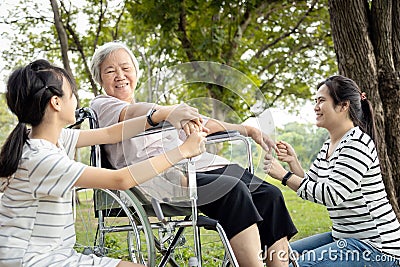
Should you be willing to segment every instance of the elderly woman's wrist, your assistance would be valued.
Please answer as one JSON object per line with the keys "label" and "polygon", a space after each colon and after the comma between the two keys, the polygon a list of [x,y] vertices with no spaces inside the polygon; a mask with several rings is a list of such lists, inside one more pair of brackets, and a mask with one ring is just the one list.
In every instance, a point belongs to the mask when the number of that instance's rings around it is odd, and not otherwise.
{"label": "elderly woman's wrist", "polygon": [[162,121],[168,120],[167,119],[166,117],[163,109],[158,108],[158,110],[157,108],[155,113],[154,111],[152,118],[153,122],[157,124],[161,122]]}
{"label": "elderly woman's wrist", "polygon": [[249,137],[252,137],[253,138],[256,133],[256,128],[253,127],[248,125],[246,125],[244,126],[245,130],[245,135]]}

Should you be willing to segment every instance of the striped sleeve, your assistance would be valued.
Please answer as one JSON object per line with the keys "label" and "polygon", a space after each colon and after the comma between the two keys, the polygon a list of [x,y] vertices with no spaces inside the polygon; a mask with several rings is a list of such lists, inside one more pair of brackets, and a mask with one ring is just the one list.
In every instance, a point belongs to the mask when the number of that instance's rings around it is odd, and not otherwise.
{"label": "striped sleeve", "polygon": [[59,143],[61,143],[66,153],[70,159],[74,159],[75,155],[76,147],[76,145],[78,141],[80,130],[74,129],[63,129],[60,136]]}
{"label": "striped sleeve", "polygon": [[50,147],[44,145],[37,149],[33,149],[27,156],[30,158],[25,161],[27,171],[30,170],[29,174],[29,180],[32,193],[37,198],[46,196],[63,197],[73,186],[82,173],[86,165],[73,160],[76,146],[79,136],[79,130],[63,129],[59,141],[61,147],[58,151]]}
{"label": "striped sleeve", "polygon": [[32,170],[29,174],[29,178],[31,190],[35,198],[46,196],[63,197],[73,186],[82,173],[85,167],[85,165],[70,159],[67,155],[53,152],[55,151],[46,151],[45,149],[37,153],[32,154],[27,164],[30,164],[29,169]]}
{"label": "striped sleeve", "polygon": [[[318,162],[325,159],[320,157],[325,153],[320,153],[311,168],[307,173],[303,182],[296,193],[304,199],[319,203],[329,207],[337,206],[348,198],[356,189],[360,187],[361,180],[367,171],[373,160],[370,156],[370,152],[366,143],[365,144],[361,138],[350,140],[340,148],[338,153],[334,153],[330,160],[336,163],[329,165],[325,171],[324,167],[318,165]],[[314,179],[318,176],[318,180]]]}

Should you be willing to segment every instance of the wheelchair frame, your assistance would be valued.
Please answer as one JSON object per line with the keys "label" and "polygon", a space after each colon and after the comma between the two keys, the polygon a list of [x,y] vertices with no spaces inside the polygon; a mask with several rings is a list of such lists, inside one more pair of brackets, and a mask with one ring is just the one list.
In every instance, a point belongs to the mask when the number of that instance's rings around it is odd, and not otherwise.
{"label": "wheelchair frame", "polygon": [[[161,260],[158,266],[165,266],[169,263],[172,266],[179,266],[175,259],[171,257],[185,227],[193,227],[194,244],[195,258],[197,262],[197,266],[202,266],[202,257],[200,237],[200,227],[217,232],[223,244],[225,251],[225,255],[222,266],[239,266],[229,242],[221,225],[216,221],[212,219],[198,214],[197,207],[196,173],[194,163],[188,160],[189,192],[191,207],[191,215],[187,215],[184,219],[174,220],[166,220],[160,202],[153,198],[151,202],[151,206],[158,219],[157,223],[149,223],[148,214],[142,206],[150,203],[143,203],[139,200],[141,192],[137,187],[126,191],[116,190],[98,189],[94,190],[94,203],[99,194],[104,194],[112,199],[120,206],[118,212],[123,212],[127,219],[130,225],[119,225],[116,227],[107,227],[105,221],[110,214],[105,213],[112,213],[111,208],[106,211],[99,209],[95,211],[98,222],[97,224],[96,237],[93,244],[83,244],[81,247],[77,241],[77,248],[83,248],[82,252],[88,254],[93,253],[102,256],[108,253],[105,238],[108,233],[127,231],[128,235],[127,240],[130,259],[134,262],[155,266],[155,248],[161,251],[163,255]],[[248,154],[249,171],[253,171],[251,155],[251,146],[248,140],[235,131],[229,131],[222,134],[210,136],[207,141],[208,144],[238,140],[244,142]],[[88,107],[77,109],[76,114],[77,121],[73,126],[81,124],[84,120],[88,119],[90,129],[98,128],[97,117],[93,110]],[[154,229],[158,229],[159,233],[163,231],[170,232],[174,229],[178,229],[166,249],[162,249],[164,240],[157,240],[152,231]],[[100,146],[96,145],[91,147],[90,154],[90,165],[93,166],[101,167],[101,151]],[[141,253],[141,242],[140,232],[145,232],[146,246],[148,257],[146,260]],[[140,135],[175,129],[171,126],[163,127],[159,128],[153,128]],[[75,198],[80,191],[85,189],[76,189]],[[74,206],[74,213],[76,219],[77,205]],[[134,250],[129,246],[136,244]],[[170,239],[170,236],[166,236],[165,239]]]}
{"label": "wheelchair frame", "polygon": [[[97,227],[92,244],[77,244],[76,248],[85,254],[95,254],[99,256],[105,256],[109,252],[106,245],[106,233],[127,232],[128,253],[131,261],[149,266],[156,266],[156,249],[163,255],[157,266],[161,267],[169,264],[174,267],[181,266],[171,257],[186,227],[193,227],[194,245],[195,255],[189,260],[195,260],[195,266],[202,266],[202,255],[200,237],[200,227],[217,232],[223,245],[225,253],[221,266],[228,266],[239,267],[238,263],[222,226],[215,220],[198,214],[197,205],[196,170],[193,162],[188,161],[189,194],[191,205],[191,214],[182,219],[174,220],[167,220],[159,201],[153,198],[150,203],[140,202],[144,199],[139,189],[135,187],[125,191],[121,190],[95,189],[93,199],[94,212],[97,219]],[[252,160],[251,145],[247,138],[241,135],[236,131],[228,131],[207,136],[207,144],[211,144],[229,141],[240,141],[244,143],[247,153],[248,171],[254,174],[254,168]],[[98,128],[97,116],[92,109],[85,107],[76,110],[76,123],[70,127],[79,125],[88,118],[90,129]],[[102,167],[101,148],[98,144],[90,148],[90,166]],[[112,208],[96,209],[96,199],[100,193],[113,199]],[[129,223],[111,227],[106,226],[106,218],[111,217],[119,217],[121,212]],[[171,125],[152,128],[139,136],[162,131],[175,129]],[[297,260],[293,258],[293,253],[289,243],[289,259],[294,267],[298,266]],[[148,256],[145,260],[143,253],[140,232],[143,232],[145,241],[145,249]],[[178,228],[175,235],[163,237],[160,233],[164,231],[170,233]],[[77,218],[78,201],[74,201],[74,218]],[[162,247],[165,240],[172,238],[166,250]],[[154,216],[158,217],[158,222],[150,223],[149,216]],[[144,207],[150,205],[155,214],[149,214]],[[153,229],[158,229],[160,238],[158,240],[153,233]],[[77,188],[74,192],[74,199],[78,199],[77,195],[82,188]],[[119,205],[117,209],[113,207],[115,202]]]}

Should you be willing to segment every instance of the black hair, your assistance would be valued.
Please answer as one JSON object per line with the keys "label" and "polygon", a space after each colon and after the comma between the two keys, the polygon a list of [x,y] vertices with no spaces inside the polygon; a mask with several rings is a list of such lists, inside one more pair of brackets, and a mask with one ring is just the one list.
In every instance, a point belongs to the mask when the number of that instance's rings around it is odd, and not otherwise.
{"label": "black hair", "polygon": [[71,76],[63,69],[55,66],[47,61],[42,59],[33,62],[24,67],[20,67],[12,72],[8,79],[6,97],[8,108],[18,117],[18,123],[5,142],[0,153],[0,177],[8,178],[16,172],[22,153],[24,144],[29,141],[29,132],[26,125],[37,126],[42,122],[45,111],[51,97],[56,96],[62,97],[64,93],[62,89],[64,77],[70,83],[72,90],[76,89],[75,83]]}
{"label": "black hair", "polygon": [[335,75],[328,78],[324,81],[318,84],[317,88],[319,88],[323,85],[326,85],[328,89],[330,95],[333,99],[335,106],[342,103],[346,101],[350,101],[349,114],[350,118],[356,127],[358,126],[366,133],[375,141],[376,135],[376,130],[374,117],[371,103],[366,97],[365,93],[361,91],[359,87],[352,79],[339,75]]}

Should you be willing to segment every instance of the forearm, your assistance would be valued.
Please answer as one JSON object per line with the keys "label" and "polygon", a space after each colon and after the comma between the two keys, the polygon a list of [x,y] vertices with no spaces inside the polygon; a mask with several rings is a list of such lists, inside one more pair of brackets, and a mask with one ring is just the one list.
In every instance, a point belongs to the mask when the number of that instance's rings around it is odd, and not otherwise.
{"label": "forearm", "polygon": [[104,169],[90,166],[86,167],[84,171],[76,182],[75,186],[87,188],[102,188],[109,189],[126,190],[150,179],[161,173],[184,158],[184,155],[180,152],[179,148],[177,148],[168,152],[121,169],[115,170]]}
{"label": "forearm", "polygon": [[142,116],[134,118],[122,122],[111,126],[107,128],[108,130],[109,142],[107,143],[117,143],[127,139],[129,139],[135,136],[140,133],[144,132],[147,129],[152,127],[148,122],[146,116]]}
{"label": "forearm", "polygon": [[[119,122],[134,118],[146,115],[149,110],[152,109],[157,109],[157,110],[162,106],[160,106],[153,103],[142,102],[138,103],[134,103],[129,105],[121,111],[119,118]],[[157,119],[155,113],[153,119],[154,121]]]}
{"label": "forearm", "polygon": [[209,134],[217,132],[230,130],[234,130],[238,131],[241,135],[248,136],[249,136],[248,130],[246,127],[248,126],[244,126],[239,124],[233,124],[225,122],[224,122],[210,118],[205,125],[210,131]]}
{"label": "forearm", "polygon": [[286,182],[288,183],[286,183],[288,187],[292,189],[293,191],[297,192],[297,191],[299,188],[304,178],[297,176],[299,175],[293,174],[291,178]]}
{"label": "forearm", "polygon": [[[297,191],[299,188],[303,179],[294,173],[290,177],[286,182],[286,185],[290,188],[295,191]],[[270,173],[270,176],[282,182],[283,178],[288,172],[284,168],[279,165],[280,167],[275,171]]]}
{"label": "forearm", "polygon": [[156,176],[182,160],[186,158],[178,147],[165,153],[151,158],[147,160],[134,164],[122,169],[122,171],[129,172],[129,176],[133,182],[133,186],[140,184]]}
{"label": "forearm", "polygon": [[289,166],[291,171],[295,174],[300,177],[304,177],[305,174],[303,169],[300,163],[297,158],[296,156],[296,159],[292,162],[288,163]]}

